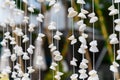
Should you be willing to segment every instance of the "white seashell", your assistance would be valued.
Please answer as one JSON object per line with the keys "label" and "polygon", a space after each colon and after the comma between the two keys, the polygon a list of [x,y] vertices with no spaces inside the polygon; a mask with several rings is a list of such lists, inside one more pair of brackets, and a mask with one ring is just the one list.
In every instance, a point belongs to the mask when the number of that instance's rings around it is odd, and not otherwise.
{"label": "white seashell", "polygon": [[18,77],[23,77],[24,73],[23,72],[20,68],[18,71]]}
{"label": "white seashell", "polygon": [[119,71],[118,70],[117,67],[116,67],[112,65],[111,64],[110,69],[111,71],[115,73]]}
{"label": "white seashell", "polygon": [[109,38],[110,39],[116,38],[117,36],[118,35],[114,33],[110,35]]}
{"label": "white seashell", "polygon": [[30,74],[34,72],[35,70],[31,67],[27,67],[28,71],[29,74],[30,72]]}
{"label": "white seashell", "polygon": [[49,48],[51,48],[55,45],[53,43],[49,45]]}
{"label": "white seashell", "polygon": [[27,52],[23,53],[23,60],[29,60],[30,59]]}
{"label": "white seashell", "polygon": [[115,9],[115,7],[116,6],[112,5],[107,9],[111,11]]}
{"label": "white seashell", "polygon": [[98,17],[95,16],[90,19],[90,23],[96,23],[94,22],[98,21]]}
{"label": "white seashell", "polygon": [[29,25],[28,31],[33,32],[35,27],[35,24],[31,23]]}
{"label": "white seashell", "polygon": [[59,65],[55,62],[52,62],[52,66],[56,66],[55,67]]}
{"label": "white seashell", "polygon": [[77,39],[73,39],[71,42],[71,45],[74,45],[77,41]]}
{"label": "white seashell", "polygon": [[18,36],[23,36],[23,33],[21,28],[16,27],[16,29],[12,32],[14,33]]}
{"label": "white seashell", "polygon": [[81,13],[79,13],[78,16],[79,17],[83,19],[86,19],[87,18],[85,14]]}
{"label": "white seashell", "polygon": [[48,27],[49,30],[56,30],[56,23],[55,22],[51,22],[49,26]]}
{"label": "white seashell", "polygon": [[85,54],[86,52],[87,51],[83,48],[79,48],[78,52],[81,54]]}
{"label": "white seashell", "polygon": [[16,78],[13,80],[21,80],[21,78]]}
{"label": "white seashell", "polygon": [[82,35],[84,38],[88,38],[88,34],[82,33]]}
{"label": "white seashell", "polygon": [[51,6],[55,4],[56,2],[56,0],[50,0],[49,6]]}
{"label": "white seashell", "polygon": [[19,70],[21,66],[19,63],[16,63],[15,67],[14,65],[14,69]]}
{"label": "white seashell", "polygon": [[109,16],[111,16],[115,15],[119,13],[118,9],[116,9],[112,10],[109,14]]}
{"label": "white seashell", "polygon": [[13,71],[11,77],[13,78],[17,78],[17,72]]}
{"label": "white seashell", "polygon": [[55,71],[56,69],[54,66],[50,66],[50,70],[51,69]]}
{"label": "white seashell", "polygon": [[30,22],[29,21],[28,22],[29,18],[30,17],[24,16],[23,22],[26,23]]}
{"label": "white seashell", "polygon": [[80,47],[84,49],[87,49],[88,48],[86,44],[81,44],[81,46]]}
{"label": "white seashell", "polygon": [[55,54],[54,60],[57,61],[61,61],[63,58],[63,56],[57,54],[56,56]]}
{"label": "white seashell", "polygon": [[64,73],[57,71],[57,75],[62,76]]}
{"label": "white seashell", "polygon": [[80,24],[79,30],[80,32],[84,32],[84,31],[86,28],[86,24],[82,24],[81,26]]}
{"label": "white seashell", "polygon": [[94,53],[99,52],[98,48],[95,46],[91,46],[89,50]]}
{"label": "white seashell", "polygon": [[80,35],[79,40],[82,44],[87,44],[87,42],[85,38],[86,37],[81,36]]}
{"label": "white seashell", "polygon": [[82,62],[81,62],[79,67],[83,69],[87,69],[88,67],[88,65],[86,63]]}
{"label": "white seashell", "polygon": [[86,63],[90,62],[86,59],[83,59],[82,62]]}
{"label": "white seashell", "polygon": [[85,69],[84,69],[80,69],[78,72],[82,74],[87,72],[86,71]]}
{"label": "white seashell", "polygon": [[98,41],[94,40],[90,42],[89,45],[92,46],[97,46],[97,42]]}
{"label": "white seashell", "polygon": [[28,11],[33,12],[34,12],[34,8],[30,6],[29,8],[28,6]]}
{"label": "white seashell", "polygon": [[11,45],[15,45],[16,43],[15,39],[14,41],[13,39],[10,43]]}
{"label": "white seashell", "polygon": [[81,20],[77,22],[77,26],[78,24],[79,26],[85,23],[83,23],[83,20],[82,20]]}
{"label": "white seashell", "polygon": [[97,73],[97,71],[93,70],[92,69],[89,73],[90,76],[98,74]]}
{"label": "white seashell", "polygon": [[119,42],[117,38],[113,38],[110,40],[110,44],[118,44]]}
{"label": "white seashell", "polygon": [[120,52],[120,50],[117,50],[117,54],[119,54]]}
{"label": "white seashell", "polygon": [[95,17],[95,13],[93,12],[89,14],[88,13],[88,17],[93,18],[91,17]]}
{"label": "white seashell", "polygon": [[3,46],[7,46],[6,45],[8,41],[5,39],[3,39],[0,44]]}
{"label": "white seashell", "polygon": [[5,32],[4,35],[5,35],[5,39],[10,39],[10,32]]}
{"label": "white seashell", "polygon": [[6,28],[6,23],[2,22],[1,24],[0,22],[0,26],[3,26],[1,27]]}
{"label": "white seashell", "polygon": [[84,74],[80,74],[79,79],[84,79],[88,77],[88,76],[85,72]]}
{"label": "white seashell", "polygon": [[74,17],[79,13],[73,9],[75,8],[70,7],[68,10],[69,13],[68,16],[70,18]]}
{"label": "white seashell", "polygon": [[27,51],[29,54],[33,54],[33,49],[29,48],[28,47]]}
{"label": "white seashell", "polygon": [[120,32],[120,25],[116,25],[115,28],[115,30]]}
{"label": "white seashell", "polygon": [[62,36],[63,34],[63,33],[57,30],[56,33],[56,35]]}
{"label": "white seashell", "polygon": [[12,54],[11,57],[11,61],[14,61],[12,62],[16,61],[17,57],[16,54]]}
{"label": "white seashell", "polygon": [[55,79],[57,80],[61,80],[61,77],[59,75],[55,75]]}
{"label": "white seashell", "polygon": [[26,34],[25,36],[24,34],[22,42],[25,43],[25,42],[29,41],[29,39]]}
{"label": "white seashell", "polygon": [[62,40],[61,39],[59,35],[55,35],[54,38],[54,39],[58,40]]}
{"label": "white seashell", "polygon": [[120,0],[115,0],[114,2],[116,3],[120,3]]}
{"label": "white seashell", "polygon": [[39,12],[37,19],[36,17],[37,21],[42,22],[43,22],[44,16],[40,13]]}
{"label": "white seashell", "polygon": [[71,80],[77,80],[78,76],[78,74],[73,74],[70,76]]}
{"label": "white seashell", "polygon": [[120,53],[119,53],[116,58],[116,60],[120,60]]}
{"label": "white seashell", "polygon": [[79,61],[74,57],[73,57],[73,61]]}
{"label": "white seashell", "polygon": [[27,0],[23,0],[24,3],[28,4],[28,1]]}
{"label": "white seashell", "polygon": [[60,52],[57,50],[53,52],[53,55],[57,56],[55,55],[60,55]]}
{"label": "white seashell", "polygon": [[41,33],[39,33],[38,36],[41,37],[45,37],[45,34]]}
{"label": "white seashell", "polygon": [[94,75],[96,76],[91,76],[87,79],[90,80],[99,80],[99,79],[98,75]]}
{"label": "white seashell", "polygon": [[22,80],[30,80],[28,72],[27,74],[26,72],[22,78]]}
{"label": "white seashell", "polygon": [[53,46],[50,51],[52,52],[56,50],[57,49],[56,46]]}
{"label": "white seashell", "polygon": [[68,38],[70,40],[74,40],[75,38],[75,36],[73,35]]}
{"label": "white seashell", "polygon": [[119,67],[119,64],[118,63],[114,61],[113,64],[115,67]]}
{"label": "white seashell", "polygon": [[84,0],[77,0],[77,3],[82,4],[86,4]]}
{"label": "white seashell", "polygon": [[76,61],[72,60],[71,62],[70,60],[70,65],[74,66],[78,66],[77,65]]}
{"label": "white seashell", "polygon": [[119,24],[120,24],[120,19],[116,19],[115,18],[114,23]]}
{"label": "white seashell", "polygon": [[35,46],[31,45],[28,46],[32,49],[35,49]]}
{"label": "white seashell", "polygon": [[86,10],[82,8],[81,11],[81,13],[86,14],[90,13]]}

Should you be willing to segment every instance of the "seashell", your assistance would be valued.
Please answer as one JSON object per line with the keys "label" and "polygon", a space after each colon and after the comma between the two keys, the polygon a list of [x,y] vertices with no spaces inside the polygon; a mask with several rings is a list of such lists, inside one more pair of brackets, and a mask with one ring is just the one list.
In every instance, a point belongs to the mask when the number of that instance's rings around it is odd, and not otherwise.
{"label": "seashell", "polygon": [[73,9],[75,8],[70,7],[68,10],[69,13],[68,16],[70,18],[74,17],[79,13]]}
{"label": "seashell", "polygon": [[98,21],[98,17],[95,16],[90,19],[90,23],[96,23],[94,22]]}
{"label": "seashell", "polygon": [[86,4],[84,0],[77,0],[77,3],[82,4]]}

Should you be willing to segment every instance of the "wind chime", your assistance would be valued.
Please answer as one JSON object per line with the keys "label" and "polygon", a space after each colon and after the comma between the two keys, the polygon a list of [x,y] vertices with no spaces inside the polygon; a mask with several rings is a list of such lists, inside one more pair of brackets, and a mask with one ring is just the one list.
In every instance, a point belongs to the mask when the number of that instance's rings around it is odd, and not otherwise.
{"label": "wind chime", "polygon": [[[120,13],[119,9],[120,5],[119,7],[120,0],[114,0],[116,1],[112,0],[112,5],[107,9],[110,11],[109,16],[112,16],[113,18],[113,33],[109,36],[110,42],[110,44],[114,45],[113,46],[114,56],[114,60],[111,66],[110,65],[110,70],[113,72],[114,76],[114,80],[116,80],[116,73],[118,73],[118,69],[119,65],[116,61],[116,60],[120,60],[120,54],[119,56],[120,50],[117,50],[118,55],[116,58],[116,44],[118,44],[119,43],[120,45],[120,43],[118,39],[117,40],[117,35],[115,31],[118,31],[119,33],[120,29],[119,27],[120,27],[119,25],[120,19],[119,20]],[[118,9],[115,8],[115,3],[119,4],[118,5]],[[115,15],[118,15],[118,19],[115,19]],[[119,36],[120,38],[120,33]],[[116,25],[115,26],[115,24],[116,24]]]}
{"label": "wind chime", "polygon": [[[32,42],[33,38],[32,34],[35,30],[36,25],[30,21],[34,18],[32,18],[34,11],[35,7],[33,3],[32,5],[32,0],[23,0],[24,6],[24,12],[22,9],[22,1],[18,2],[18,0],[14,1],[15,0],[4,0],[2,7],[2,9],[9,9],[10,11],[10,16],[2,23],[1,23],[3,30],[3,39],[1,43],[2,47],[3,45],[3,50],[4,54],[2,55],[1,60],[3,62],[9,60],[9,57],[12,62],[12,66],[11,68],[9,64],[4,68],[3,66],[1,72],[3,74],[10,74],[11,72],[11,77],[15,80],[32,80],[32,73],[35,72],[35,71],[32,60],[34,59],[32,58],[34,51],[35,47]],[[70,77],[71,80],[78,80],[78,78],[84,80],[87,78],[87,80],[99,80],[99,78],[96,70],[95,69],[95,54],[99,51],[97,47],[97,40],[95,40],[95,22],[99,21],[97,15],[96,17],[95,11],[94,0],[92,0],[92,11],[90,14],[84,7],[86,3],[84,0],[77,0],[76,3],[80,5],[80,13],[76,12],[72,4],[72,0],[71,1],[71,6],[68,10],[68,17],[71,21],[71,25],[72,33],[70,37],[67,39],[71,41],[70,43],[72,47],[72,61],[71,59],[70,64],[73,68],[72,69],[72,74]],[[52,70],[52,74],[53,80],[61,80],[61,76],[64,75],[63,72],[60,72],[59,65],[60,61],[62,61],[63,57],[60,52],[59,49],[59,42],[63,33],[59,31],[58,24],[59,13],[61,8],[59,4],[59,0],[47,0],[49,1],[49,5],[50,7],[54,7],[55,9],[56,20],[52,19],[48,27],[48,29],[51,33],[51,42],[49,46],[52,57],[52,62],[50,68]],[[119,41],[117,38],[117,34],[114,32],[116,31],[120,32],[120,18],[119,9],[120,8],[119,4],[120,0],[112,0],[112,5],[107,9],[110,11],[109,15],[114,17],[113,18],[113,34],[110,35],[110,44],[113,44],[114,55],[114,59],[113,63],[110,67],[110,69],[114,74],[114,80],[115,80],[115,75],[118,71],[119,64],[115,61],[120,59],[120,50],[116,50],[118,54],[116,58],[115,49],[115,45],[119,43],[119,46],[120,48],[120,44],[119,42],[120,38],[120,33],[119,34]],[[93,24],[92,25],[93,31],[93,39],[89,44],[90,46],[89,51],[92,52],[93,56],[92,62],[93,66],[93,68],[87,75],[88,62],[89,62],[85,57],[86,50],[88,49],[87,42],[88,35],[85,32],[87,26],[85,23],[85,19],[88,19],[87,14],[90,19],[89,23]],[[75,68],[77,65],[77,60],[75,57],[75,43],[77,43],[77,38],[75,37],[74,30],[74,17],[78,16],[81,19],[76,23],[79,27],[79,31],[80,35],[78,39],[81,42],[80,47],[78,50],[78,54],[79,52],[82,56],[82,60],[80,63],[79,68],[80,68],[77,72]],[[38,16],[37,14],[36,20],[38,23],[38,31],[36,40],[42,43],[45,36],[46,35],[42,33],[42,29],[41,28],[44,21],[43,19],[45,18],[43,14],[42,13],[42,8],[41,4],[45,2],[45,0],[37,0],[40,4],[40,10]],[[39,53],[36,59],[35,63],[39,69],[39,76],[38,80],[41,80],[41,67],[44,63],[42,55]],[[22,22],[18,25],[16,20],[14,18],[18,16],[20,17],[24,16]],[[115,9],[114,3],[118,3],[118,9]],[[118,19],[115,19],[114,15],[118,15]],[[20,9],[17,8],[18,4],[19,2],[20,4]],[[9,46],[12,46],[12,52],[10,51]],[[23,50],[22,44],[24,44],[24,48]],[[28,17],[28,10],[30,14]],[[24,28],[23,29],[22,24],[24,24]],[[80,75],[77,75],[79,71]],[[28,43],[30,45],[27,47]],[[26,63],[30,62],[29,63],[29,64]],[[23,62],[24,64],[21,63]]]}

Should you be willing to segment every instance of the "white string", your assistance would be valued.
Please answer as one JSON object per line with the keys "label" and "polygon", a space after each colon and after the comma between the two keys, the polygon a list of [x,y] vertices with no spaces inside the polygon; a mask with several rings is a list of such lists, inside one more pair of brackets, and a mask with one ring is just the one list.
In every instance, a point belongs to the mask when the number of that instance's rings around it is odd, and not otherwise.
{"label": "white string", "polygon": [[[119,14],[118,12],[118,17],[120,20],[120,4],[118,2],[118,8]],[[119,33],[119,49],[120,47],[120,31]]]}
{"label": "white string", "polygon": [[[71,19],[72,31],[72,35],[74,35],[74,22],[72,17]],[[73,59],[75,56],[74,45],[74,43],[72,47],[74,48],[72,48],[73,50]],[[75,66],[73,66],[73,75],[75,72]],[[72,0],[71,1],[71,7],[72,5]]]}
{"label": "white string", "polygon": [[[56,13],[57,18],[56,22],[57,20],[57,24],[56,28],[57,26],[57,31],[59,31],[58,27],[59,23],[58,25],[59,21],[58,18],[59,20],[59,13],[60,12]],[[57,50],[59,50],[59,40],[56,40]],[[59,62],[57,62],[58,64],[57,70],[59,71]],[[57,0],[57,4],[58,4],[58,0]]]}
{"label": "white string", "polygon": [[[93,51],[93,69],[95,69],[95,53]],[[93,22],[93,42],[95,39],[95,26]],[[94,4],[95,6],[94,0],[92,0],[92,9],[94,13]]]}
{"label": "white string", "polygon": [[[82,58],[84,59],[85,58],[85,54],[82,54]],[[82,10],[84,7],[83,3],[81,6]],[[84,23],[84,19],[82,19],[83,21]],[[84,31],[83,32],[84,34]]]}
{"label": "white string", "polygon": [[[25,16],[27,16],[27,4],[25,4]],[[25,35],[27,35],[27,23],[25,23]],[[25,65],[24,63],[25,69],[25,74],[27,72],[27,68],[26,61],[25,59]],[[25,41],[25,52],[27,52],[27,43]]]}
{"label": "white string", "polygon": [[[115,33],[115,28],[114,30],[115,25],[114,22],[115,16],[113,14],[113,33]],[[114,43],[113,48],[114,60],[115,62],[115,55],[116,57],[115,53],[116,55],[115,50],[116,48]],[[114,0],[112,0],[112,5],[114,5]],[[113,78],[114,76],[114,80],[115,80],[115,72]]]}

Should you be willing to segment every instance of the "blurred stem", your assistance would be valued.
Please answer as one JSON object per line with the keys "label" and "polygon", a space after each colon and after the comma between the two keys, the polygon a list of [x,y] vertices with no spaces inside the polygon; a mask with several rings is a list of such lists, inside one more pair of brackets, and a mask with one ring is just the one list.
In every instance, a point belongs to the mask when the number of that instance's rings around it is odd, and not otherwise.
{"label": "blurred stem", "polygon": [[108,52],[109,58],[110,56],[110,61],[113,62],[114,58],[113,60],[113,55],[112,46],[109,44],[108,35],[107,29],[105,24],[105,20],[103,16],[103,14],[99,6],[99,0],[95,0],[95,3],[96,11],[99,17],[99,21],[101,28],[102,33],[105,40],[106,45]]}
{"label": "blurred stem", "polygon": [[[99,17],[99,21],[101,25],[101,30],[106,43],[107,51],[108,49],[108,54],[110,58],[111,64],[114,60],[113,54],[112,47],[109,43],[108,36],[108,34],[105,23],[105,18],[104,20],[103,14],[99,6],[99,0],[95,0],[95,3],[96,11]],[[120,73],[116,73],[116,75],[115,75],[117,80],[119,79],[119,75],[118,74]]]}

